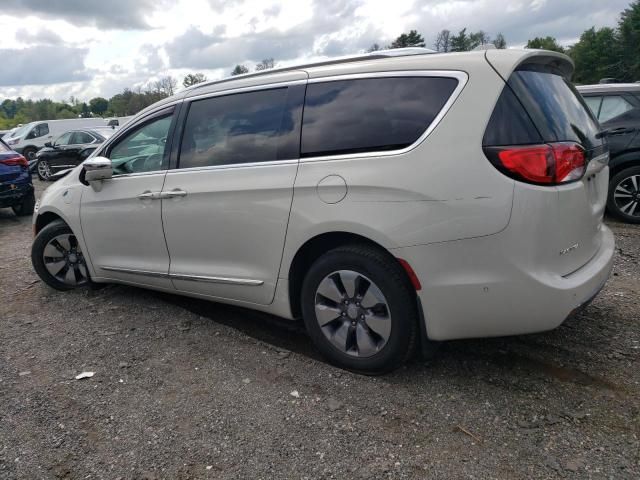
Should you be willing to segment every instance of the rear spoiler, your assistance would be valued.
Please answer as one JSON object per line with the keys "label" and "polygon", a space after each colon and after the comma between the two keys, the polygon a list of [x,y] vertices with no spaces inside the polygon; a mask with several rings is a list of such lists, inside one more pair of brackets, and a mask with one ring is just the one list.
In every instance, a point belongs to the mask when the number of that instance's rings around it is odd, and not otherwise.
{"label": "rear spoiler", "polygon": [[556,52],[544,50],[528,49],[505,49],[501,50],[486,50],[485,57],[487,61],[498,74],[506,81],[517,68],[526,65],[538,65],[551,67],[560,72],[564,78],[570,81],[574,71],[574,64],[571,58],[566,55]]}

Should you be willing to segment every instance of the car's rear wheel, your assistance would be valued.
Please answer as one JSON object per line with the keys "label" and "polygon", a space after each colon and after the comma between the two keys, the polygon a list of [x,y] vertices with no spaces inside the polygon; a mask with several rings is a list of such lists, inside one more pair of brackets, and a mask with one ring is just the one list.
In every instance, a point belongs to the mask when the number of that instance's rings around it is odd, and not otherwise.
{"label": "car's rear wheel", "polygon": [[34,268],[39,276],[47,285],[59,290],[68,290],[80,287],[89,283],[89,278],[83,253],[75,235],[72,231],[63,221],[59,220],[51,223],[43,228],[36,237],[33,244],[31,257]]}
{"label": "car's rear wheel", "polygon": [[623,170],[615,175],[610,181],[607,206],[610,213],[623,220],[630,223],[640,223],[640,165]]}
{"label": "car's rear wheel", "polygon": [[37,174],[40,180],[44,181],[48,181],[52,175],[51,170],[49,163],[45,160],[42,159],[38,161],[37,168]]}
{"label": "car's rear wheel", "polygon": [[17,216],[28,216],[33,214],[35,206],[35,196],[33,192],[32,192],[24,198],[21,203],[12,207],[12,209]]}
{"label": "car's rear wheel", "polygon": [[25,147],[22,153],[25,158],[29,161],[34,160],[36,157],[37,149],[33,147]]}
{"label": "car's rear wheel", "polygon": [[303,317],[307,329],[315,345],[331,363],[344,368],[366,374],[380,374],[397,368],[413,354],[416,345],[418,321],[415,295],[401,267],[393,257],[377,249],[361,245],[339,247],[320,257],[311,267],[303,283],[301,296]]}

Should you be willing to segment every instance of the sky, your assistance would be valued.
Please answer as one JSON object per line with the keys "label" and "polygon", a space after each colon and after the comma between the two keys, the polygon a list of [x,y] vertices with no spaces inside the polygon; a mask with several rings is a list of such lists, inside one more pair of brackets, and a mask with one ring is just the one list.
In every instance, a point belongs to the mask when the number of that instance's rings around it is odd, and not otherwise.
{"label": "sky", "polygon": [[428,47],[432,46],[437,32],[445,28],[455,32],[466,26],[470,31],[483,30],[493,36],[502,32],[510,47],[523,46],[531,37],[552,35],[565,45],[573,44],[585,29],[592,27],[615,26],[621,11],[629,5],[629,0],[245,0],[0,0],[0,29],[3,33],[0,45],[0,98],[49,98],[66,101],[72,96],[85,101],[96,96],[110,97],[126,88],[142,88],[162,76],[171,75],[181,82],[187,73],[203,72],[209,79],[224,78],[239,62],[252,69],[261,59],[272,57],[281,66],[335,56],[357,54],[373,44],[386,45],[401,33],[416,29],[424,36]]}

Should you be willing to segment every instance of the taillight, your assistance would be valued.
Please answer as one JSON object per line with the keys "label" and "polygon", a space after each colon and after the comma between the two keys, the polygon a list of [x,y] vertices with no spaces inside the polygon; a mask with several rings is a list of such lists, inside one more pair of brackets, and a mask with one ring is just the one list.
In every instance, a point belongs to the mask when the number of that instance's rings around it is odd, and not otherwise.
{"label": "taillight", "polygon": [[582,178],[586,169],[586,157],[584,149],[575,143],[552,143],[552,144],[500,147],[485,147],[485,152],[492,163],[501,171],[512,178],[529,183],[544,185],[555,185],[570,182]]}
{"label": "taillight", "polygon": [[21,166],[28,167],[28,162],[24,156],[20,155],[17,155],[6,158],[4,158],[0,157],[0,163],[9,166]]}

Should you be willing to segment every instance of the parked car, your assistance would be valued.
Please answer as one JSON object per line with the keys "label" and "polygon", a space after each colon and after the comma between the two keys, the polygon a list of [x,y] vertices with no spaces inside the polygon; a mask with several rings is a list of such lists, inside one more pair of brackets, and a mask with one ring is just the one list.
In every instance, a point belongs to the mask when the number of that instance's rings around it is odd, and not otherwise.
{"label": "parked car", "polygon": [[31,122],[24,125],[4,138],[5,142],[17,152],[21,153],[29,160],[35,159],[36,152],[41,148],[45,146],[45,143],[50,142],[67,131],[75,129],[82,129],[107,126],[105,120],[101,118],[79,118],[77,119],[53,120]]}
{"label": "parked car", "polygon": [[99,127],[91,129],[72,130],[63,134],[52,143],[47,142],[44,148],[37,152],[36,157],[36,169],[39,179],[47,182],[57,172],[77,166],[89,156],[93,151],[116,131],[113,127]]}
{"label": "parked car", "polygon": [[523,334],[553,329],[597,294],[611,273],[615,239],[603,221],[608,179],[608,150],[597,123],[569,79],[574,68],[568,56],[552,52],[516,49],[403,56],[403,51],[381,52],[337,61],[277,69],[197,85],[145,109],[97,149],[91,157],[45,191],[34,219],[33,266],[46,284],[63,291],[93,282],[129,284],[252,308],[291,319],[301,318],[318,348],[333,364],[374,375],[399,366],[420,346],[429,352],[436,340]]}
{"label": "parked car", "polygon": [[125,116],[123,117],[119,117],[109,118],[105,119],[106,123],[106,125],[112,127],[110,126],[116,127],[120,126],[120,127],[127,123],[127,122],[133,118],[133,116]]}
{"label": "parked car", "polygon": [[0,139],[0,208],[12,208],[15,214],[19,216],[25,216],[32,215],[34,210],[35,200],[34,189],[32,183],[31,176],[28,170],[27,161],[23,156],[13,150]]}
{"label": "parked car", "polygon": [[607,208],[610,213],[623,220],[630,223],[640,223],[640,84],[603,84],[577,87],[586,102],[601,124],[608,140],[610,152],[610,179]]}

